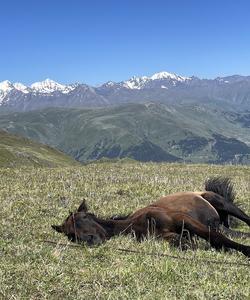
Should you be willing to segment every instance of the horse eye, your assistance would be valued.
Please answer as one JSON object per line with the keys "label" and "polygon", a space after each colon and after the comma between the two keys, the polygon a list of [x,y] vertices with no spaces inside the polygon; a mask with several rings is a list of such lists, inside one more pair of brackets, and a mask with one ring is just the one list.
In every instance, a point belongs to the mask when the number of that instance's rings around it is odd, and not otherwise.
{"label": "horse eye", "polygon": [[86,222],[85,222],[87,218],[87,216],[83,216],[85,217],[79,218],[76,220],[75,221],[75,226],[79,228],[84,227],[86,224]]}
{"label": "horse eye", "polygon": [[84,219],[88,218],[88,215],[86,214],[81,214],[80,216],[79,214],[79,219]]}

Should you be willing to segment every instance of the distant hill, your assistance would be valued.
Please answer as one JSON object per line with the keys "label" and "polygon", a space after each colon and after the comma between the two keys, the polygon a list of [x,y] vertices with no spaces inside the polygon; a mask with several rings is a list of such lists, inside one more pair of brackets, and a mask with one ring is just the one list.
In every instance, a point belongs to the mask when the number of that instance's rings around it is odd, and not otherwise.
{"label": "distant hill", "polygon": [[0,167],[11,167],[30,166],[49,167],[62,166],[66,166],[79,165],[75,160],[63,153],[48,146],[32,141],[29,139],[12,134],[2,130],[0,130]]}
{"label": "distant hill", "polygon": [[0,127],[12,132],[52,146],[70,155],[80,161],[89,161],[104,158],[122,158],[127,157],[141,161],[178,161],[207,163],[250,163],[250,113],[225,112],[221,110],[202,105],[165,105],[152,103],[144,104],[130,104],[114,107],[98,109],[78,109],[52,108],[44,110],[21,113],[2,114],[0,120]]}

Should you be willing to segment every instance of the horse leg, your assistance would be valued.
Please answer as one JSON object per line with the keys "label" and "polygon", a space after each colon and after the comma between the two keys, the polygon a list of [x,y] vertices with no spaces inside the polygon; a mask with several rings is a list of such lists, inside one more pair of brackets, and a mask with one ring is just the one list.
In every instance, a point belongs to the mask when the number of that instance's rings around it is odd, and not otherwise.
{"label": "horse leg", "polygon": [[180,239],[181,239],[181,235],[173,232],[172,232],[167,231],[162,234],[162,238],[167,241],[170,245],[171,246],[175,247],[179,247],[181,242]]}
{"label": "horse leg", "polygon": [[229,220],[229,215],[228,213],[221,210],[218,210],[218,213],[220,218],[220,222],[224,227],[228,228],[230,227]]}
{"label": "horse leg", "polygon": [[[250,217],[249,217],[240,209],[235,205],[232,203],[226,203],[225,206],[225,211],[223,211],[219,212],[219,215],[222,220],[222,223],[221,229],[224,233],[228,234],[233,237],[237,237],[244,238],[250,237],[250,233],[232,230],[229,227],[228,219],[228,215],[231,215],[238,218],[246,223],[250,226]],[[225,217],[224,219],[222,218],[221,217],[221,216]],[[224,221],[223,220],[226,220],[226,222]]]}
{"label": "horse leg", "polygon": [[234,204],[234,203],[226,201],[223,197],[215,193],[211,192],[204,192],[201,196],[211,204],[218,212],[220,216],[221,222],[225,227],[229,227],[228,219],[228,215],[231,215],[241,220],[250,226],[250,217]]}
{"label": "horse leg", "polygon": [[225,208],[225,212],[229,213],[228,214],[233,216],[243,221],[249,226],[250,226],[250,217],[234,204],[232,203],[226,203]]}
{"label": "horse leg", "polygon": [[147,230],[149,234],[154,235],[158,237],[160,237],[169,242],[171,246],[179,247],[183,250],[192,249],[196,248],[194,246],[193,236],[189,231],[184,228],[184,222],[180,234],[177,233],[172,230],[173,226],[173,222],[171,217],[163,210],[154,210],[156,211],[151,211],[146,214],[145,216],[145,220],[147,223]]}
{"label": "horse leg", "polygon": [[238,231],[233,230],[222,225],[220,228],[221,229],[223,233],[230,235],[231,237],[238,238],[245,238],[250,237],[250,233]]}
{"label": "horse leg", "polygon": [[179,233],[182,228],[184,222],[184,228],[188,230],[193,234],[195,234],[206,240],[210,242],[211,246],[217,249],[222,249],[223,247],[226,249],[234,249],[241,252],[248,257],[250,257],[250,246],[240,244],[229,239],[225,236],[217,231],[211,230],[201,223],[190,217],[190,216],[178,213],[177,213],[170,215],[173,219],[174,225],[175,223],[177,233]]}
{"label": "horse leg", "polygon": [[186,229],[184,232],[185,235],[174,233],[176,232],[170,232],[167,230],[166,232],[164,229],[162,236],[162,238],[170,244],[171,245],[169,246],[181,248],[179,249],[184,250],[190,249],[190,248],[194,250],[195,249],[194,242],[192,238],[189,234],[186,235],[185,233]]}

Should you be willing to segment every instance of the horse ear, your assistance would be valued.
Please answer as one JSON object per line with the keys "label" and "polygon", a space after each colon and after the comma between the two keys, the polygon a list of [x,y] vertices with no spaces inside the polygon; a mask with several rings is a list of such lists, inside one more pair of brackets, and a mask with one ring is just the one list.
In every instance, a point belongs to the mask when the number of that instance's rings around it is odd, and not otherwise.
{"label": "horse ear", "polygon": [[56,231],[60,233],[64,232],[63,231],[62,226],[60,225],[51,225],[52,228]]}
{"label": "horse ear", "polygon": [[77,212],[83,212],[81,211],[86,212],[87,212],[88,208],[86,204],[86,200],[84,198],[82,202],[80,205],[77,210]]}

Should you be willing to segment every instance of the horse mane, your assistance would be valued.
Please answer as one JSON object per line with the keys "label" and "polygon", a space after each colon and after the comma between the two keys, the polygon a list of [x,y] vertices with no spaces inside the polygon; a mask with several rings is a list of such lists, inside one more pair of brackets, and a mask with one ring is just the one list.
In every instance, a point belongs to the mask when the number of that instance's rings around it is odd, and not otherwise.
{"label": "horse mane", "polygon": [[109,218],[112,220],[125,220],[131,215],[129,214],[127,215],[114,215]]}
{"label": "horse mane", "polygon": [[87,213],[88,215],[89,216],[96,220],[102,219],[103,220],[126,220],[130,215],[131,214],[123,215],[111,215],[113,216],[106,218],[108,217],[100,217],[92,213]]}
{"label": "horse mane", "polygon": [[236,195],[234,190],[234,186],[230,178],[226,177],[213,177],[215,178],[211,178],[205,181],[205,189],[206,191],[210,191],[220,195],[228,201],[234,203],[235,201],[235,197]]}

